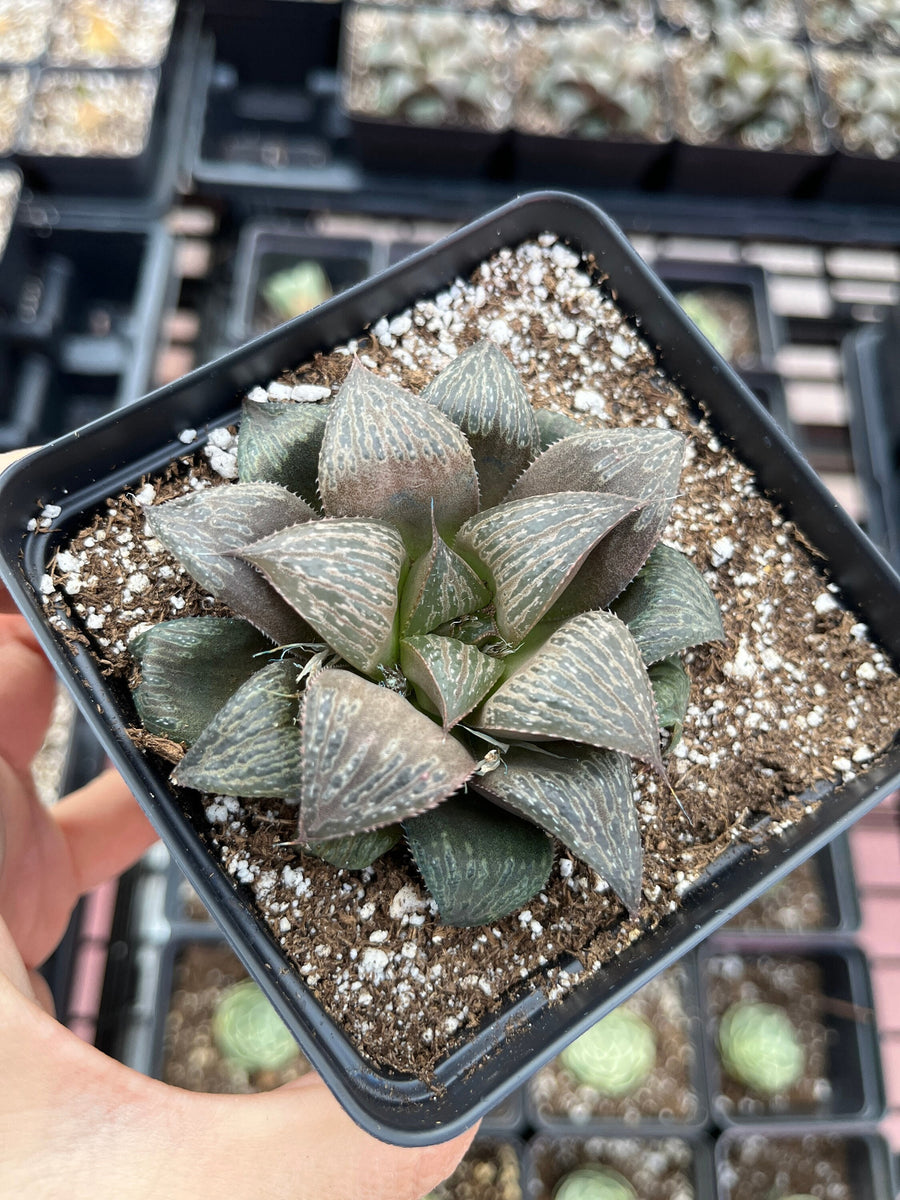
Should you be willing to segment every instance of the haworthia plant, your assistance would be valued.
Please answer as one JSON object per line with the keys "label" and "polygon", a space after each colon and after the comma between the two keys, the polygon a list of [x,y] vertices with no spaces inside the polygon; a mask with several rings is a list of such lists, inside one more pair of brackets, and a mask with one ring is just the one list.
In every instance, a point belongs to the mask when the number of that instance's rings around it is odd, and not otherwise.
{"label": "haworthia plant", "polygon": [[609,1168],[597,1165],[582,1167],[570,1172],[560,1180],[553,1193],[553,1200],[637,1200],[637,1194],[628,1181],[617,1172]]}
{"label": "haworthia plant", "polygon": [[646,1020],[625,1007],[619,1007],[568,1046],[560,1055],[562,1063],[579,1081],[605,1096],[616,1098],[632,1094],[644,1081],[656,1065],[657,1045],[655,1032]]}
{"label": "haworthia plant", "polygon": [[212,1018],[212,1033],[214,1042],[222,1055],[252,1073],[263,1070],[279,1070],[298,1057],[299,1053],[296,1041],[258,985],[249,979],[230,986],[220,997]]}
{"label": "haworthia plant", "polygon": [[547,884],[555,839],[602,877],[631,914],[641,903],[642,849],[632,776],[632,758],[663,774],[663,749],[677,740],[687,710],[690,681],[679,656],[690,647],[724,636],[717,604],[702,576],[683,555],[659,542],[678,490],[685,443],[680,434],[658,428],[586,431],[566,417],[536,417],[511,363],[497,346],[482,342],[459,355],[418,397],[354,362],[336,398],[321,408],[281,401],[246,404],[239,435],[239,479],[154,507],[150,528],[188,572],[236,616],[174,620],[149,629],[132,643],[143,676],[134,698],[145,728],[186,745],[174,782],[206,792],[285,800],[298,807],[296,847],[346,870],[361,869],[405,837],[444,922],[468,926],[494,921],[524,905]]}
{"label": "haworthia plant", "polygon": [[718,1033],[718,1046],[723,1066],[733,1078],[761,1093],[768,1095],[786,1091],[802,1077],[806,1064],[806,1054],[797,1030],[783,1007],[767,1003],[740,1002],[731,1006],[721,1018]]}

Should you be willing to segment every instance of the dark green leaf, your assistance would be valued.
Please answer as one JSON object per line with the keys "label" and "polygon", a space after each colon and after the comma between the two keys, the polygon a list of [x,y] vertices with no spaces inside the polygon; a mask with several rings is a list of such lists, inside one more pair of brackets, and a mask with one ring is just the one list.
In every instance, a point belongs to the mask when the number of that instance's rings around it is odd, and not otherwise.
{"label": "dark green leaf", "polygon": [[171,776],[176,784],[205,792],[246,797],[270,797],[297,798],[301,784],[300,733],[297,723],[299,703],[298,668],[295,663],[280,661],[268,665],[255,674],[233,694],[178,765]]}
{"label": "dark green leaf", "polygon": [[235,618],[196,617],[162,622],[141,633],[129,643],[129,650],[141,667],[141,681],[133,696],[142,725],[149,732],[190,746],[235,690],[265,664],[257,655],[273,644],[248,622]]}
{"label": "dark green leaf", "polygon": [[423,392],[423,397],[447,415],[465,434],[472,449],[478,474],[482,508],[489,508],[500,502],[539,449],[540,439],[535,416],[517,372],[501,350],[492,342],[484,340],[465,350],[435,377]]}
{"label": "dark green leaf", "polygon": [[314,507],[318,507],[318,461],[329,406],[285,401],[267,401],[262,403],[246,400],[243,406],[237,458],[239,478],[243,481],[267,481],[278,484],[303,497]]}
{"label": "dark green leaf", "polygon": [[294,526],[243,549],[242,557],[259,569],[277,591],[345,660],[365,673],[373,673],[379,665],[392,666],[396,661],[398,589],[405,564],[405,549],[398,531],[384,522],[357,519],[325,520]]}
{"label": "dark green leaf", "polygon": [[625,521],[591,554],[552,612],[554,618],[608,605],[634,577],[663,532],[678,490],[685,445],[683,436],[671,430],[639,428],[583,432],[556,443],[538,457],[519,480],[509,498],[516,499],[574,489],[629,496],[644,503]]}
{"label": "dark green leaf", "polygon": [[456,796],[432,811],[404,822],[404,828],[414,857],[444,924],[465,927],[494,923],[525,905],[545,887],[553,861],[553,842],[534,825],[502,811],[481,798]]}
{"label": "dark green leaf", "polygon": [[661,543],[655,549],[635,580],[615,603],[614,611],[628,626],[648,665],[701,643],[724,640],[724,631],[717,601],[701,574],[684,555]]}
{"label": "dark green leaf", "polygon": [[539,432],[542,450],[546,450],[552,445],[564,438],[585,432],[584,426],[579,422],[566,414],[545,409],[535,410],[535,416]]}
{"label": "dark green leaf", "polygon": [[689,704],[691,681],[679,657],[672,657],[660,661],[650,667],[649,674],[655,697],[660,728],[670,731],[668,750],[673,749],[680,739],[685,715]]}
{"label": "dark green leaf", "polygon": [[508,502],[475,515],[461,527],[453,548],[490,573],[495,589],[496,622],[502,635],[511,646],[518,645],[568,585],[591,550],[633,510],[636,502],[628,498],[583,492],[562,491],[551,496],[539,496]]}
{"label": "dark green leaf", "polygon": [[379,829],[364,833],[312,843],[302,846],[305,851],[339,869],[361,870],[369,866],[395,846],[402,836],[401,825],[390,825]]}
{"label": "dark green leaf", "polygon": [[279,529],[315,518],[316,514],[305,502],[286,489],[270,483],[256,482],[211,487],[148,509],[146,515],[151,531],[200,585],[279,644],[311,640],[312,632],[303,620],[274,591],[252,566],[231,554]]}
{"label": "dark green leaf", "polygon": [[340,517],[356,516],[382,519],[398,527],[413,558],[423,553],[430,544],[432,503],[436,524],[443,537],[451,537],[466,518],[478,509],[478,483],[471,451],[461,431],[437,409],[365,368],[357,362],[352,367],[329,413],[319,462],[319,490],[326,515]]}
{"label": "dark green leaf", "polygon": [[630,761],[626,755],[607,751],[591,751],[559,743],[554,749],[553,757],[514,748],[504,757],[505,766],[470,782],[474,788],[483,791],[555,836],[578,858],[603,877],[632,914],[637,912],[641,896],[642,852],[641,837],[634,800]]}
{"label": "dark green leaf", "polygon": [[561,739],[622,752],[649,763],[662,772],[655,704],[650,683],[635,642],[622,622],[609,613],[597,611],[573,617],[558,628],[537,652],[488,699],[470,723],[500,738]]}
{"label": "dark green leaf", "polygon": [[464,746],[398,694],[340,669],[321,671],[307,686],[302,719],[303,743],[303,784],[299,837],[302,842],[320,841],[359,833],[401,820],[437,805],[466,781],[476,763]]}
{"label": "dark green leaf", "polygon": [[489,602],[490,594],[484,583],[466,562],[453,552],[441,538],[433,524],[430,550],[413,564],[403,590],[400,608],[400,629],[409,635],[430,632],[443,623],[481,608]]}
{"label": "dark green leaf", "polygon": [[429,635],[419,635],[401,641],[401,668],[408,679],[425,694],[440,714],[445,730],[449,730],[482,700],[503,675],[503,664],[500,659],[483,654],[475,647],[451,638]]}

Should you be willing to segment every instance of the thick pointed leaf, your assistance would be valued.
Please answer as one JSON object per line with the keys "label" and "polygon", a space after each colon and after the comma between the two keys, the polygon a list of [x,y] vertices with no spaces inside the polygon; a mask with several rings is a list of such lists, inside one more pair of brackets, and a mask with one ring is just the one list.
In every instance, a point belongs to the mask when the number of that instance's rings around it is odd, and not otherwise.
{"label": "thick pointed leaf", "polygon": [[535,416],[538,427],[542,450],[546,450],[552,445],[564,438],[585,432],[584,427],[581,423],[566,414],[545,409],[535,410]]}
{"label": "thick pointed leaf", "polygon": [[526,663],[502,684],[477,713],[472,724],[499,737],[518,737],[530,740],[562,739],[626,753],[662,770],[655,705],[650,683],[636,644],[623,623],[610,613],[592,612],[575,616],[560,626]]}
{"label": "thick pointed leaf", "polygon": [[279,644],[311,640],[309,627],[274,591],[252,566],[231,554],[279,529],[312,519],[317,515],[302,499],[287,490],[269,482],[229,484],[206,489],[148,509],[146,515],[151,531],[200,585]]}
{"label": "thick pointed leaf", "polygon": [[497,625],[503,637],[513,646],[518,645],[568,585],[591,550],[633,511],[636,501],[621,496],[565,491],[549,496],[537,496],[509,502],[474,515],[461,527],[453,548],[489,572],[494,582]]}
{"label": "thick pointed leaf", "polygon": [[553,843],[540,829],[474,796],[453,797],[438,808],[403,823],[410,848],[444,924],[467,927],[493,923],[522,907],[546,886],[553,859]]}
{"label": "thick pointed leaf", "polygon": [[355,362],[333,404],[326,425],[319,465],[319,490],[326,515],[340,517],[356,516],[382,519],[398,527],[413,558],[422,554],[430,544],[432,501],[438,530],[447,538],[478,508],[478,484],[472,453],[461,431],[437,409]]}
{"label": "thick pointed leaf", "polygon": [[451,638],[429,635],[419,635],[401,641],[401,668],[406,678],[425,694],[440,714],[444,729],[448,730],[480,703],[504,673],[502,659],[485,655],[475,647]]}
{"label": "thick pointed leaf", "polygon": [[656,702],[659,727],[670,732],[668,750],[672,750],[680,739],[690,697],[691,679],[678,656],[659,661],[650,667],[649,674]]}
{"label": "thick pointed leaf", "polygon": [[244,548],[241,556],[258,568],[282,597],[308,621],[324,641],[352,665],[366,673],[373,673],[379,665],[390,666],[396,662],[396,621],[399,586],[406,559],[403,543],[395,528],[382,522],[351,519],[343,520],[323,520],[293,527]]}
{"label": "thick pointed leaf", "polygon": [[431,549],[413,564],[403,590],[400,609],[400,631],[410,635],[430,632],[443,623],[476,611],[488,603],[491,595],[484,583],[468,564],[451,550],[440,536],[433,522]]}
{"label": "thick pointed leaf", "polygon": [[258,655],[273,644],[248,622],[235,618],[197,617],[162,622],[142,632],[129,643],[129,649],[141,668],[141,682],[132,695],[143,727],[150,733],[169,738],[186,745],[192,744],[234,691],[265,664]]}
{"label": "thick pointed leaf", "polygon": [[628,626],[641,651],[645,663],[649,665],[694,646],[710,641],[724,640],[724,630],[718,603],[702,575],[684,555],[661,543],[655,549],[635,580],[615,603],[614,611]]}
{"label": "thick pointed leaf", "polygon": [[247,400],[243,406],[237,457],[239,478],[243,481],[267,481],[278,484],[301,496],[314,506],[318,507],[318,461],[329,406],[278,401],[255,402]]}
{"label": "thick pointed leaf", "polygon": [[494,343],[484,340],[465,350],[435,377],[423,392],[423,397],[447,415],[465,434],[472,449],[478,474],[482,508],[492,507],[501,501],[521,473],[539,450],[540,437],[535,416],[520,378],[511,363]]}
{"label": "thick pointed leaf", "polygon": [[307,687],[302,719],[303,747],[303,784],[299,838],[306,843],[359,833],[399,821],[433,808],[464,783],[477,764],[464,746],[398,694],[340,669],[323,670]]}
{"label": "thick pointed leaf", "polygon": [[279,661],[268,665],[254,675],[235,692],[177,766],[172,777],[176,784],[201,791],[243,797],[272,797],[297,798],[301,785],[300,732],[297,723],[299,704],[298,668],[294,663]]}
{"label": "thick pointed leaf", "polygon": [[602,546],[591,554],[550,615],[560,617],[595,608],[607,607],[634,577],[661,536],[678,490],[685,445],[683,436],[670,430],[636,428],[585,432],[556,443],[537,458],[518,481],[510,496],[510,500],[574,489],[629,496],[645,503],[621,523]]}
{"label": "thick pointed leaf", "polygon": [[369,832],[308,844],[303,847],[305,851],[339,869],[361,870],[369,866],[395,846],[402,836],[401,825],[391,825]]}
{"label": "thick pointed leaf", "polygon": [[606,751],[586,751],[580,748],[561,745],[555,748],[553,757],[513,748],[504,758],[505,767],[473,780],[471,784],[555,836],[577,857],[603,877],[633,915],[641,904],[642,844],[634,799],[631,766],[627,755]]}

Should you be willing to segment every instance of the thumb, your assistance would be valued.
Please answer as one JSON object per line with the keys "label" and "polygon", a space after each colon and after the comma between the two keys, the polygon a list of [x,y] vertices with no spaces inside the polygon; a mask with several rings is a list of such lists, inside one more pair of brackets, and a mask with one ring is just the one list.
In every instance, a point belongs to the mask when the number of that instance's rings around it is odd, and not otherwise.
{"label": "thumb", "polygon": [[0,977],[0,1051],[7,1086],[0,1091],[0,1124],[8,1133],[0,1147],[0,1174],[11,1186],[10,1193],[40,1200],[149,1200],[160,1195],[193,1199],[218,1192],[236,1200],[417,1200],[452,1172],[471,1141],[474,1131],[441,1145],[418,1149],[394,1148],[366,1134],[351,1121],[318,1078],[308,1077],[273,1092],[250,1096],[218,1096],[190,1093],[144,1077],[82,1042],[19,992],[5,977]]}

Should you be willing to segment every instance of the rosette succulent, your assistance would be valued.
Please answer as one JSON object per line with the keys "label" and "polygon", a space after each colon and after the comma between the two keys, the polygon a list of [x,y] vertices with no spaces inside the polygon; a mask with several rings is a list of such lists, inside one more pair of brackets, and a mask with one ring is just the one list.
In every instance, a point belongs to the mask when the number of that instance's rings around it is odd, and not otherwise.
{"label": "rosette succulent", "polygon": [[616,1098],[628,1095],[635,1091],[652,1071],[656,1061],[656,1036],[652,1027],[641,1016],[621,1006],[601,1020],[564,1050],[560,1056],[563,1064],[579,1081],[603,1095]]}
{"label": "rosette succulent", "polygon": [[245,980],[231,986],[222,994],[214,1014],[212,1024],[213,1038],[221,1054],[251,1073],[263,1070],[279,1070],[298,1056],[298,1045],[260,988],[252,980]]}
{"label": "rosette succulent", "polygon": [[363,868],[404,835],[445,924],[476,925],[495,920],[523,905],[547,883],[555,838],[603,878],[632,914],[640,907],[642,854],[630,762],[644,763],[664,778],[662,748],[685,714],[690,682],[679,655],[687,648],[723,636],[719,609],[705,581],[685,556],[659,541],[678,490],[685,441],[679,433],[659,428],[586,431],[573,422],[534,413],[515,369],[496,345],[483,341],[458,356],[417,396],[355,362],[335,399],[324,405],[246,401],[239,436],[239,482],[201,489],[148,510],[149,528],[202,587],[235,615],[174,619],[144,630],[131,643],[142,675],[134,700],[146,730],[189,747],[172,774],[175,784],[209,793],[283,800],[299,807],[295,845],[342,868]]}
{"label": "rosette succulent", "polygon": [[718,1033],[718,1044],[723,1066],[733,1078],[763,1094],[773,1094],[784,1091],[800,1079],[805,1068],[805,1053],[794,1025],[782,1007],[766,1003],[741,1002],[731,1006],[722,1017]]}
{"label": "rosette succulent", "polygon": [[581,1168],[571,1172],[562,1179],[553,1193],[553,1200],[636,1200],[636,1193],[629,1183],[618,1173],[608,1168],[598,1166]]}

